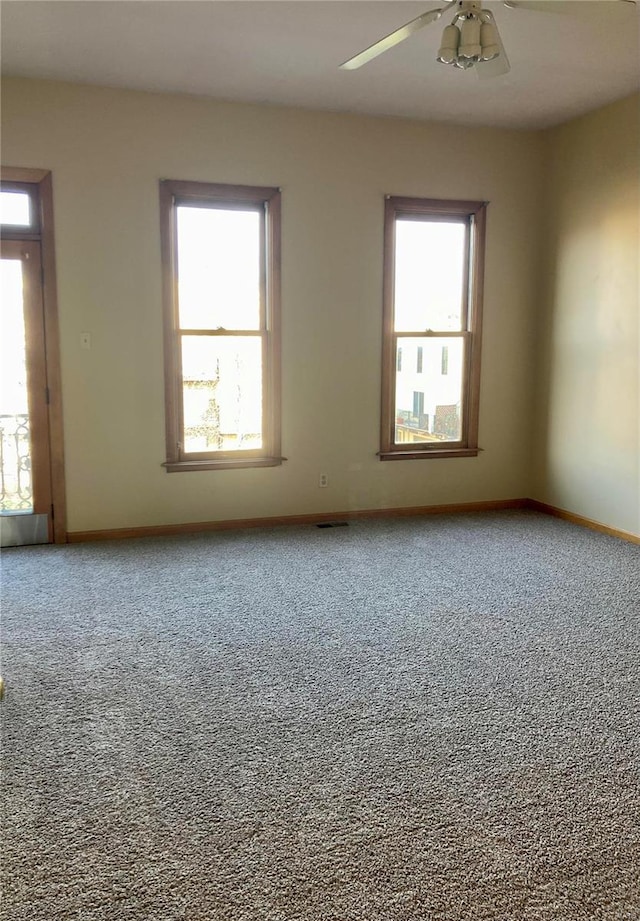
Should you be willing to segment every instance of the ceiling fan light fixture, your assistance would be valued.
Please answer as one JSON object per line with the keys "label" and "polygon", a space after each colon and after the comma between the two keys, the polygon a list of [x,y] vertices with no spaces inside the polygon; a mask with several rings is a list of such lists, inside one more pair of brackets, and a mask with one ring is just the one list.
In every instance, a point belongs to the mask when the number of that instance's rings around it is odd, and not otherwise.
{"label": "ceiling fan light fixture", "polygon": [[444,29],[440,47],[437,57],[438,62],[446,64],[455,64],[458,57],[458,51],[461,35],[460,30],[457,25],[451,24]]}
{"label": "ceiling fan light fixture", "polygon": [[[483,7],[482,0],[446,0],[441,8],[431,9],[392,32],[340,65],[341,69],[350,70],[357,69],[409,37],[415,32],[436,21],[455,7],[453,22],[443,30],[441,42],[436,58],[438,62],[466,70],[477,64],[488,62],[486,67],[478,68],[478,72],[482,77],[509,73],[510,65],[492,13]],[[497,57],[498,61],[489,66]]]}
{"label": "ceiling fan light fixture", "polygon": [[481,21],[475,16],[469,16],[464,21],[462,25],[461,32],[460,44],[458,48],[458,59],[463,62],[467,61],[476,62],[480,60],[482,52],[481,39]]}
{"label": "ceiling fan light fixture", "polygon": [[480,61],[489,61],[499,56],[500,52],[499,40],[496,28],[493,23],[485,22],[481,24],[480,36],[481,52]]}

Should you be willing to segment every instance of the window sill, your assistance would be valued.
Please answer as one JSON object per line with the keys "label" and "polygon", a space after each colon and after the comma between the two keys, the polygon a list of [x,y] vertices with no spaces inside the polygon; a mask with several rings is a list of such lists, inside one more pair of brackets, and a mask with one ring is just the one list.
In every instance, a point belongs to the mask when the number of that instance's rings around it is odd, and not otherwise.
{"label": "window sill", "polygon": [[418,451],[414,450],[405,450],[383,451],[379,452],[378,455],[381,461],[419,459],[423,459],[465,457],[474,457],[478,455],[481,449],[477,448],[438,448]]}
{"label": "window sill", "polygon": [[283,457],[254,457],[242,459],[234,459],[226,458],[218,460],[213,459],[172,461],[165,461],[162,465],[168,473],[177,472],[189,472],[205,470],[236,469],[279,466],[287,459]]}

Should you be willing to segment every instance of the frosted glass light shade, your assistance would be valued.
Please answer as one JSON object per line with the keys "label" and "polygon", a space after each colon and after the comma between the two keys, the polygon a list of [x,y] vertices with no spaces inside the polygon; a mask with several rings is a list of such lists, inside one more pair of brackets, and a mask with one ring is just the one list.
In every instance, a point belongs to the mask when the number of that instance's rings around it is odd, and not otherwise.
{"label": "frosted glass light shade", "polygon": [[481,24],[479,19],[472,17],[464,20],[461,30],[460,44],[458,50],[458,58],[465,60],[477,61],[480,60],[482,51],[480,35],[481,33]]}
{"label": "frosted glass light shade", "polygon": [[453,24],[446,27],[443,32],[441,44],[437,57],[438,62],[448,64],[455,64],[458,54],[458,48],[460,41],[460,29]]}
{"label": "frosted glass light shade", "polygon": [[481,53],[480,60],[485,61],[491,60],[499,56],[500,50],[497,31],[495,27],[492,23],[486,22],[481,25],[480,35]]}

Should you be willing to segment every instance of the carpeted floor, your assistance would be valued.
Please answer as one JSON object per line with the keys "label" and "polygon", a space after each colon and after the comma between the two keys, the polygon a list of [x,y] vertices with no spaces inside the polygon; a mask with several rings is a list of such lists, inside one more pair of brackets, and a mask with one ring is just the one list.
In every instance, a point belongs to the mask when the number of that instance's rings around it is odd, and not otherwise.
{"label": "carpeted floor", "polygon": [[490,514],[356,522],[345,528],[297,527],[6,551],[3,556],[3,672],[8,688],[2,705],[4,765],[4,921],[461,921],[638,921],[640,917],[640,669],[640,547],[527,511]]}

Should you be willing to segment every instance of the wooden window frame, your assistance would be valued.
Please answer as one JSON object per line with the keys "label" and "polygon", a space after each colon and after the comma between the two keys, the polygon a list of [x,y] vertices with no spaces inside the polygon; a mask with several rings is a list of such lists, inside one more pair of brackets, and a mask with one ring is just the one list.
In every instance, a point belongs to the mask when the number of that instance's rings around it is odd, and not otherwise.
{"label": "wooden window frame", "polygon": [[[281,457],[280,330],[281,191],[277,188],[230,185],[174,180],[160,180],[160,207],[165,355],[166,459],[163,465],[168,472],[278,466],[285,458]],[[261,321],[258,330],[249,333],[260,335],[262,342],[263,377],[262,384],[262,445],[261,449],[189,453],[183,450],[183,422],[181,338],[185,333],[210,336],[223,335],[242,335],[242,330],[203,329],[197,331],[182,329],[179,322],[177,271],[177,208],[181,205],[195,205],[259,211],[262,216],[261,255]]]}
{"label": "wooden window frame", "polygon": [[[468,457],[479,454],[478,434],[485,242],[487,202],[441,200],[388,196],[385,202],[383,284],[383,325],[381,447],[378,455],[381,460]],[[395,332],[395,223],[398,217],[405,219],[464,223],[466,227],[466,253],[462,319],[460,331],[419,330]],[[461,437],[459,441],[435,443],[399,444],[395,443],[396,361],[397,338],[463,338],[465,345],[462,397]]]}
{"label": "wooden window frame", "polygon": [[51,481],[51,525],[50,536],[56,544],[67,542],[66,519],[66,488],[65,484],[61,370],[54,233],[52,172],[44,169],[2,166],[0,172],[2,187],[8,190],[25,191],[31,196],[34,220],[30,227],[5,225],[2,229],[2,238],[7,240],[40,242],[41,272],[45,342],[46,384],[48,401],[49,449]]}

